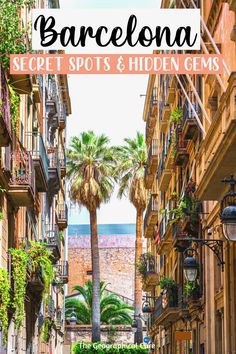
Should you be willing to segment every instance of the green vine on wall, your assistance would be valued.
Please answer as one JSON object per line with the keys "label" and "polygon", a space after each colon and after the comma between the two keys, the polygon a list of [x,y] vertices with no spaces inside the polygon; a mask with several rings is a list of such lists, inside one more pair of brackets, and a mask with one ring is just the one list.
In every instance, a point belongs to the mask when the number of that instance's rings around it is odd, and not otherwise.
{"label": "green vine on wall", "polygon": [[15,324],[16,330],[20,328],[23,322],[24,318],[24,302],[26,290],[27,271],[28,255],[21,249],[10,249],[9,252],[12,257],[12,275],[14,282],[14,293],[12,306],[15,312]]}
{"label": "green vine on wall", "polygon": [[31,247],[27,250],[32,269],[31,270],[32,273],[37,272],[41,269],[43,279],[44,283],[44,298],[46,302],[48,301],[49,289],[54,277],[54,273],[53,266],[51,261],[52,255],[50,251],[41,243],[40,243],[32,241],[30,243]]}
{"label": "green vine on wall", "polygon": [[46,343],[48,343],[50,338],[50,333],[52,324],[51,320],[47,318],[48,319],[45,319],[41,332],[41,336],[43,341]]}
{"label": "green vine on wall", "polygon": [[21,0],[16,0],[12,1],[6,0],[0,0],[0,53],[0,63],[3,67],[8,70],[10,61],[9,56],[11,54],[18,54],[26,52],[25,38],[26,32],[22,27],[20,14],[19,13],[22,6],[24,5],[28,6],[29,1]]}
{"label": "green vine on wall", "polygon": [[14,87],[9,84],[8,84],[10,96],[10,106],[11,120],[13,131],[16,131],[18,126],[19,116],[19,109],[20,99],[19,95],[15,92]]}
{"label": "green vine on wall", "polygon": [[3,336],[2,337],[3,344],[6,344],[7,340],[8,326],[9,322],[8,317],[8,310],[10,302],[10,288],[9,277],[6,269],[4,269],[0,268],[0,319],[0,325],[2,329]]}

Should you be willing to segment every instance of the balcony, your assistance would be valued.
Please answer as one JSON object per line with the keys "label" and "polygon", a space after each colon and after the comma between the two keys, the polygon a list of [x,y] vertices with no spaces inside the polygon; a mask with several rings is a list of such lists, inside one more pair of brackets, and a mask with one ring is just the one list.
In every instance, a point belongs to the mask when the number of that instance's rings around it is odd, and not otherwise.
{"label": "balcony", "polygon": [[170,117],[171,112],[170,105],[166,103],[167,104],[164,104],[162,112],[162,118],[164,122],[168,122]]}
{"label": "balcony", "polygon": [[58,205],[57,214],[57,224],[60,230],[66,229],[68,225],[68,209],[66,203],[63,203]]}
{"label": "balcony", "polygon": [[58,157],[58,149],[53,147],[48,149],[49,164],[48,175],[48,190],[50,194],[51,195],[55,195],[59,192],[60,188],[61,176],[60,163]]}
{"label": "balcony", "polygon": [[59,128],[61,129],[65,129],[66,125],[66,109],[64,104],[60,106],[59,113]]}
{"label": "balcony", "polygon": [[5,147],[9,145],[11,141],[11,135],[12,131],[11,122],[9,94],[8,86],[4,71],[0,65],[0,119],[0,147]]}
{"label": "balcony", "polygon": [[175,157],[174,159],[175,165],[179,166],[183,166],[187,163],[189,156],[188,152],[187,151],[187,147],[188,141],[183,138],[182,129],[181,129],[178,127],[177,126],[175,133],[176,140],[175,145],[175,149],[176,149],[175,153]]}
{"label": "balcony", "polygon": [[38,83],[34,83],[32,86],[33,92],[33,99],[35,103],[41,103],[42,101],[42,94],[40,86]]}
{"label": "balcony", "polygon": [[69,268],[68,261],[61,261],[54,267],[56,276],[59,277],[60,281],[64,284],[68,283],[69,275]]}
{"label": "balcony", "polygon": [[145,276],[143,276],[143,290],[147,292],[152,290],[152,288],[156,286],[159,278],[159,275],[157,271],[155,258],[153,255],[149,255],[149,256],[147,259],[145,266]]}
{"label": "balcony", "polygon": [[166,75],[166,103],[168,104],[172,104],[174,102],[175,98],[176,91],[174,87],[174,75]]}
{"label": "balcony", "polygon": [[12,153],[11,158],[11,177],[9,183],[8,194],[14,205],[19,207],[21,206],[30,207],[34,207],[35,197],[35,173],[34,171],[32,157],[30,153],[22,150]]}
{"label": "balcony", "polygon": [[150,150],[149,148],[148,158],[145,170],[145,184],[147,189],[150,189],[152,186],[154,179],[156,175],[158,164],[158,141],[157,139],[153,139],[151,143]]}
{"label": "balcony", "polygon": [[144,236],[147,237],[152,237],[154,232],[154,228],[157,223],[158,219],[158,200],[156,195],[152,195],[150,198],[146,212],[144,220]]}
{"label": "balcony", "polygon": [[47,311],[46,316],[48,318],[53,319],[55,314],[55,304],[53,299],[52,296],[49,296],[47,307]]}
{"label": "balcony", "polygon": [[44,242],[46,242],[46,247],[52,252],[53,258],[54,263],[58,261],[60,259],[61,255],[61,243],[59,235],[59,229],[57,225],[47,224],[46,227],[46,233],[45,235]]}
{"label": "balcony", "polygon": [[44,283],[42,275],[41,269],[33,273],[32,274],[30,267],[31,269],[30,263],[28,267],[27,284],[28,288],[31,293],[41,293],[44,289]]}
{"label": "balcony", "polygon": [[164,148],[165,164],[165,169],[167,169],[168,170],[173,168],[174,160],[174,144],[172,140],[173,138],[173,133],[172,128],[170,125],[168,132],[165,142]]}
{"label": "balcony", "polygon": [[146,124],[146,142],[148,146],[151,142],[153,136],[156,123],[157,119],[157,88],[154,88],[152,94],[150,102],[150,104],[148,116]]}
{"label": "balcony", "polygon": [[28,74],[13,74],[15,75],[11,75],[11,83],[14,88],[15,91],[19,94],[27,94],[25,95],[31,94],[32,90],[32,80],[30,75]]}
{"label": "balcony", "polygon": [[196,163],[197,169],[197,198],[200,200],[221,200],[223,195],[225,192],[225,187],[221,180],[228,177],[232,174],[236,175],[236,166],[235,162],[236,150],[236,103],[235,99],[236,95],[236,73],[234,72],[230,75],[228,86],[226,91],[219,101],[219,106],[213,118],[202,147],[199,152]]}
{"label": "balcony", "polygon": [[56,321],[54,321],[54,325],[57,331],[61,331],[63,327],[63,313],[61,309],[59,308],[57,308],[56,311]]}
{"label": "balcony", "polygon": [[[189,238],[182,225],[183,224],[175,223],[172,225],[173,243],[173,247],[177,249],[178,251],[182,251],[186,250],[189,246]],[[191,237],[195,237],[196,236],[191,234]]]}
{"label": "balcony", "polygon": [[170,251],[172,243],[172,226],[169,221],[170,221],[169,216],[167,210],[165,210],[161,221],[159,226],[158,233],[158,238],[157,251],[159,255],[163,255],[168,254],[169,250]]}
{"label": "balcony", "polygon": [[49,118],[57,114],[57,105],[59,101],[57,93],[57,88],[55,80],[51,79],[50,79],[48,83],[48,92],[46,102],[46,111],[48,115]]}
{"label": "balcony", "polygon": [[66,175],[66,155],[65,150],[64,150],[60,152],[59,155],[59,162],[61,174],[61,178],[64,178]]}
{"label": "balcony", "polygon": [[[194,115],[192,110],[189,106],[187,100],[186,100],[183,107],[183,118],[182,131],[182,135],[184,140],[188,140],[192,139],[195,140],[198,134],[199,130],[197,121]],[[196,103],[192,103],[195,110],[199,117],[199,119],[201,118],[200,115],[201,113],[199,105]]]}
{"label": "balcony", "polygon": [[168,125],[168,121],[166,113],[165,115],[163,114],[165,105],[164,97],[163,100],[160,102],[159,107],[159,121],[160,131],[163,132],[167,129]]}
{"label": "balcony", "polygon": [[186,308],[186,304],[183,300],[183,296],[182,285],[179,285],[179,287],[172,290],[173,294],[169,295],[168,290],[163,290],[162,294],[157,299],[155,303],[153,318],[153,323],[156,326],[162,326],[166,327],[180,319],[183,314],[187,312]]}
{"label": "balcony", "polygon": [[163,192],[167,190],[169,183],[171,179],[172,173],[172,169],[170,168],[166,168],[165,163],[165,153],[163,150],[163,153],[162,153],[158,168],[158,178],[159,190]]}
{"label": "balcony", "polygon": [[28,133],[26,134],[27,146],[27,150],[31,153],[35,170],[36,178],[36,186],[38,191],[41,192],[47,192],[48,175],[49,161],[42,136],[39,134]]}

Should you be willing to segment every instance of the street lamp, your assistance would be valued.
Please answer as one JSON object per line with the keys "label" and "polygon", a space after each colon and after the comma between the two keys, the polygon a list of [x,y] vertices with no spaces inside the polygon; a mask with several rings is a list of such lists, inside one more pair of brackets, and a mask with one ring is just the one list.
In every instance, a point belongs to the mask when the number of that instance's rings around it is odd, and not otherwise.
{"label": "street lamp", "polygon": [[143,314],[150,314],[151,312],[151,310],[150,305],[148,301],[146,301],[143,303],[142,310]]}
{"label": "street lamp", "polygon": [[193,247],[188,247],[185,252],[186,254],[186,258],[184,259],[183,268],[185,277],[188,282],[194,282],[196,279],[198,274],[199,264],[197,260],[193,256],[193,255],[195,251]]}
{"label": "street lamp", "polygon": [[221,220],[223,228],[223,233],[226,239],[230,241],[236,241],[236,198],[235,187],[236,181],[233,176],[232,174],[229,180],[225,179],[223,181],[224,183],[228,183],[230,184],[230,188],[229,192],[225,195],[221,203]]}
{"label": "street lamp", "polygon": [[77,317],[75,311],[74,313],[74,309],[72,309],[72,312],[70,318],[68,318],[69,322],[69,323],[71,326],[75,326],[77,323]]}
{"label": "street lamp", "polygon": [[52,284],[53,290],[55,293],[55,294],[59,294],[60,290],[61,290],[61,286],[62,284],[59,276],[56,276]]}

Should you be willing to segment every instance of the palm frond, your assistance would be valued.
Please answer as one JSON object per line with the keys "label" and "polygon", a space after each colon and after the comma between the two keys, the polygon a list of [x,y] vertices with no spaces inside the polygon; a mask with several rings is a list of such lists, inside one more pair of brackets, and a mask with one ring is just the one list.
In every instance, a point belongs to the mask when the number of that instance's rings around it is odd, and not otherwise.
{"label": "palm frond", "polygon": [[[101,324],[130,324],[132,321],[133,307],[126,304],[116,295],[112,293],[107,293],[106,290],[108,284],[104,282],[100,282],[100,298],[101,320]],[[79,285],[75,286],[73,290],[78,292],[82,297],[81,299],[76,298],[67,298],[65,304],[65,317],[70,318],[73,312],[76,314],[77,320],[77,324],[90,324],[92,320],[92,281],[87,281],[83,287]]]}

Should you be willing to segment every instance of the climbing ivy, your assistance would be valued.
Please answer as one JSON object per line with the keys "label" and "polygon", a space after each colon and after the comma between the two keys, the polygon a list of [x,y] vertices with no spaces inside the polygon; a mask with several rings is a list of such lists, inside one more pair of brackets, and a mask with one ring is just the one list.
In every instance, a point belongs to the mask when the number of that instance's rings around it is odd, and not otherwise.
{"label": "climbing ivy", "polygon": [[10,103],[11,121],[13,130],[16,131],[18,126],[19,116],[19,109],[20,99],[19,95],[15,92],[14,88],[9,83],[8,88],[9,86],[10,98]]}
{"label": "climbing ivy", "polygon": [[52,324],[51,320],[47,318],[48,319],[45,319],[41,332],[41,336],[43,341],[46,343],[48,343],[50,338],[50,332]]}
{"label": "climbing ivy", "polygon": [[22,249],[10,249],[9,252],[12,257],[12,275],[14,282],[14,292],[12,306],[15,312],[14,316],[15,318],[15,326],[18,330],[20,328],[24,319],[24,302],[26,290],[27,269],[28,257],[27,253]]}
{"label": "climbing ivy", "polygon": [[52,262],[51,260],[52,256],[51,252],[44,246],[44,244],[37,242],[31,241],[30,243],[31,247],[27,250],[30,261],[31,267],[31,271],[33,272],[37,272],[41,269],[43,279],[44,283],[44,298],[47,303],[49,292],[50,284],[52,283],[54,276],[54,272]]}
{"label": "climbing ivy", "polygon": [[2,330],[3,336],[2,338],[3,344],[6,344],[7,340],[8,326],[9,322],[8,317],[8,310],[10,302],[10,288],[9,277],[6,269],[0,268],[0,323]]}
{"label": "climbing ivy", "polygon": [[11,54],[18,54],[26,52],[25,38],[26,32],[22,27],[21,21],[21,17],[19,15],[20,8],[24,5],[28,5],[29,1],[21,0],[16,0],[12,1],[6,0],[0,0],[0,53],[0,64],[6,69],[8,69],[10,61],[9,56]]}

